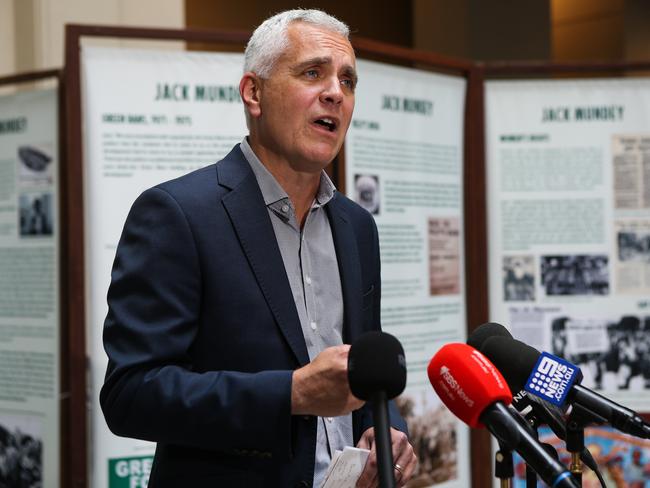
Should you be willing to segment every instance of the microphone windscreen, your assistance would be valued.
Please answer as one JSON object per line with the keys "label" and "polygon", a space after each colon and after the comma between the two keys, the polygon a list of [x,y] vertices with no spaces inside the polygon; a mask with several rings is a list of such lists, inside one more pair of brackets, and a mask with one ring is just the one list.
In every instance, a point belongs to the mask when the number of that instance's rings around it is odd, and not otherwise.
{"label": "microphone windscreen", "polygon": [[518,391],[523,390],[540,354],[536,349],[518,340],[511,338],[493,336],[485,341],[480,350],[498,369],[503,375],[512,391]]}
{"label": "microphone windscreen", "polygon": [[386,393],[387,399],[391,399],[401,394],[406,385],[406,363],[404,351],[400,342],[393,336],[387,333],[376,331],[372,331],[363,335],[351,345],[348,357],[348,378],[352,394],[362,400],[371,400],[374,394],[382,391]]}
{"label": "microphone windscreen", "polygon": [[489,338],[495,336],[512,338],[512,336],[508,330],[502,325],[494,322],[488,322],[477,327],[471,332],[467,340],[467,344],[480,351],[485,341]]}
{"label": "microphone windscreen", "polygon": [[452,343],[444,346],[436,353],[429,363],[428,370],[429,379],[435,391],[451,412],[471,427],[482,427],[479,418],[485,409],[493,403],[499,401],[509,405],[512,400],[512,395],[503,376],[485,356],[469,345],[460,343]]}

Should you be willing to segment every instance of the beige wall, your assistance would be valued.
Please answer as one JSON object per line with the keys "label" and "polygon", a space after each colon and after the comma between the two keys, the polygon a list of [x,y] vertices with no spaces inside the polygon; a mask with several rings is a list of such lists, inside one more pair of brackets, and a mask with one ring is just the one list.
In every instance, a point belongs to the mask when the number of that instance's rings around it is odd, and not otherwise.
{"label": "beige wall", "polygon": [[[69,23],[79,23],[136,26],[184,28],[184,0],[0,0],[0,54],[0,76],[19,72],[61,67],[63,63],[64,43],[64,24]],[[10,22],[11,26],[5,29],[5,24]]]}

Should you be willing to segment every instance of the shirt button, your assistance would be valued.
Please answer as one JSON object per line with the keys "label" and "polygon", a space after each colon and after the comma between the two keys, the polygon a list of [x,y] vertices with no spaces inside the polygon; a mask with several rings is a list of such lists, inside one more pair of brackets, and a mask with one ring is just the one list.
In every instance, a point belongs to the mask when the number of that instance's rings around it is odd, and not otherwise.
{"label": "shirt button", "polygon": [[283,204],[281,208],[282,212],[287,213],[289,210],[289,206],[287,204]]}
{"label": "shirt button", "polygon": [[311,285],[312,281],[310,277],[306,275],[305,280],[308,285]]}
{"label": "shirt button", "polygon": [[333,420],[333,418],[331,417],[327,417],[327,421],[331,423]]}
{"label": "shirt button", "polygon": [[313,321],[310,324],[311,329],[315,331],[317,328],[317,323]]}

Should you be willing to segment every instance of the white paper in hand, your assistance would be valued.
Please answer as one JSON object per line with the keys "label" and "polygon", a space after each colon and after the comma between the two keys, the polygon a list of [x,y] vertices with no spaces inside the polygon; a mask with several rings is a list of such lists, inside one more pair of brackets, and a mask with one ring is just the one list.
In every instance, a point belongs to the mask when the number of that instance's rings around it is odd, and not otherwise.
{"label": "white paper in hand", "polygon": [[345,447],[343,451],[335,451],[334,455],[331,462],[321,488],[355,488],[356,483],[363,470],[370,451],[366,449],[362,449],[353,447]]}

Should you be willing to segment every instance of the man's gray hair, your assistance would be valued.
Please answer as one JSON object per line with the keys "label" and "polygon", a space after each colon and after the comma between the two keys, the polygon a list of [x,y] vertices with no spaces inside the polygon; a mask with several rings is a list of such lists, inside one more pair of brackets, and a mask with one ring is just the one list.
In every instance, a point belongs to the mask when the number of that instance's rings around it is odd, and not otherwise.
{"label": "man's gray hair", "polygon": [[269,77],[277,60],[287,48],[289,43],[287,32],[288,27],[291,23],[300,21],[335,32],[347,38],[349,37],[349,29],[347,25],[334,17],[320,10],[314,9],[295,9],[285,11],[272,16],[259,25],[252,35],[246,47],[245,53],[244,72],[253,72],[264,79]]}

